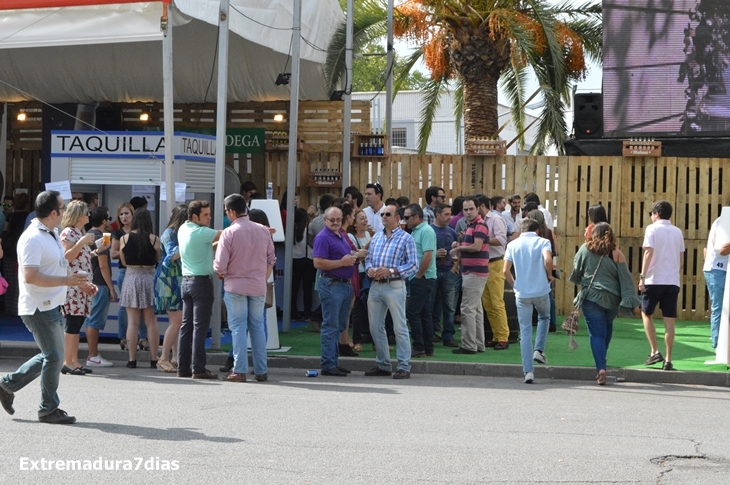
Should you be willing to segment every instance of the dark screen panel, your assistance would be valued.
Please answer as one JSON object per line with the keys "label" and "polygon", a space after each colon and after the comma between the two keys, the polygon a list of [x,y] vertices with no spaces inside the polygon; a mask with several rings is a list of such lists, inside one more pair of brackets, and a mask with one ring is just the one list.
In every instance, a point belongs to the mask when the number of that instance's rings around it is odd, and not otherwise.
{"label": "dark screen panel", "polygon": [[730,130],[730,0],[604,0],[603,26],[604,46],[603,71],[604,128],[606,137],[622,137],[634,135],[669,136],[729,136]]}

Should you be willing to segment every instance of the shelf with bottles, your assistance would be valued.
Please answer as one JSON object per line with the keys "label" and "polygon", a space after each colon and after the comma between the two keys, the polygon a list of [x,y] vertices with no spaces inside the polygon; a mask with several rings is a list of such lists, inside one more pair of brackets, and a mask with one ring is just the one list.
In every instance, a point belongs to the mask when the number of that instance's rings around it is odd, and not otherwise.
{"label": "shelf with bottles", "polygon": [[[273,131],[266,134],[266,151],[288,151],[289,145],[289,131]],[[305,151],[305,141],[299,138],[297,145],[297,151]]]}
{"label": "shelf with bottles", "polygon": [[335,169],[327,168],[316,168],[309,173],[308,187],[342,187],[342,172]]}
{"label": "shelf with bottles", "polygon": [[359,157],[382,158],[389,156],[388,136],[384,134],[376,132],[377,133],[365,134],[353,134],[352,153],[352,157]]}
{"label": "shelf with bottles", "polygon": [[648,138],[632,138],[629,140],[623,140],[622,155],[625,157],[647,156],[650,157],[660,157],[662,154],[662,143],[663,142]]}

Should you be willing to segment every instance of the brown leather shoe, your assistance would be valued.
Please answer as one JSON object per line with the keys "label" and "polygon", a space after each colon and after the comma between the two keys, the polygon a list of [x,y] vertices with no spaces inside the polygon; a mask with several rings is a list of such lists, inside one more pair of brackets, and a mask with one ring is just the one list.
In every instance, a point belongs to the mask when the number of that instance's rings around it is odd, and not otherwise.
{"label": "brown leather shoe", "polygon": [[192,376],[193,379],[211,379],[216,380],[218,379],[218,375],[213,373],[210,371],[206,369],[207,370],[203,373],[193,373]]}
{"label": "brown leather shoe", "polygon": [[246,375],[244,374],[238,374],[234,372],[232,372],[224,378],[224,380],[232,382],[246,382]]}

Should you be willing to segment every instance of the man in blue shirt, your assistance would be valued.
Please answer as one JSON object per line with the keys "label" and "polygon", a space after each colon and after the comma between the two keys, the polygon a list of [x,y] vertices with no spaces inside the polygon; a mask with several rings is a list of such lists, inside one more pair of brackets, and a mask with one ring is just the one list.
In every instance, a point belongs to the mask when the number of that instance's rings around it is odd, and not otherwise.
{"label": "man in blue shirt", "polygon": [[453,260],[448,253],[454,242],[459,240],[456,231],[449,225],[452,215],[450,206],[446,204],[439,204],[434,208],[435,222],[431,226],[435,233],[437,244],[436,257],[437,283],[433,307],[434,339],[436,341],[439,324],[443,317],[443,323],[441,337],[444,347],[459,347],[454,338],[455,333],[454,320],[457,298],[456,288],[459,282],[459,259]]}
{"label": "man in blue shirt", "polygon": [[[550,242],[546,239],[539,237],[536,232],[540,228],[536,220],[526,219],[521,222],[520,236],[508,245],[506,249],[503,272],[506,280],[514,289],[520,329],[520,347],[525,383],[532,383],[534,379],[534,370],[533,359],[544,364],[548,363],[544,353],[550,318],[550,283],[552,279],[552,252]],[[533,306],[538,312],[538,324],[534,350],[532,342],[532,320]],[[516,277],[513,279],[510,269],[514,264]]]}
{"label": "man in blue shirt", "polygon": [[410,366],[411,348],[405,315],[406,295],[406,287],[405,280],[417,272],[416,246],[412,237],[399,227],[398,207],[392,204],[384,207],[381,215],[384,229],[375,233],[371,241],[366,260],[366,272],[372,282],[368,298],[368,312],[371,333],[376,349],[376,359],[377,367],[365,372],[365,376],[390,376],[392,372],[388,342],[385,330],[385,316],[389,309],[392,316],[396,338],[398,366],[393,379],[410,379]]}
{"label": "man in blue shirt", "polygon": [[435,253],[437,248],[435,231],[423,219],[424,212],[418,204],[410,204],[405,209],[403,218],[404,218],[416,245],[418,265],[417,273],[410,279],[410,294],[407,302],[406,315],[411,328],[413,343],[412,357],[434,356],[433,333],[433,303],[437,278]]}

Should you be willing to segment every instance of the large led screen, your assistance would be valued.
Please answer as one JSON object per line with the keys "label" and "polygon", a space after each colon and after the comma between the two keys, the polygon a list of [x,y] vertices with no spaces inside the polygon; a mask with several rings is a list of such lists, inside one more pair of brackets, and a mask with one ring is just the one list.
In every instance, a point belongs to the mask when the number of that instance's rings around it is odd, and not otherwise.
{"label": "large led screen", "polygon": [[603,0],[603,57],[604,131],[606,137],[625,137],[635,135],[664,136],[730,136],[730,0]]}

